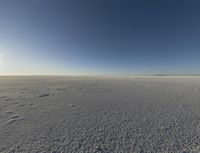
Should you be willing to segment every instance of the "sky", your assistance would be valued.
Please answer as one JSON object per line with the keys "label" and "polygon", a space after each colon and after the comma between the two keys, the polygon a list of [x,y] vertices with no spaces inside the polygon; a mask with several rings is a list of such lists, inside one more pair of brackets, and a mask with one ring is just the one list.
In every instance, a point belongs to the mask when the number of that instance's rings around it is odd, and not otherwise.
{"label": "sky", "polygon": [[0,0],[0,75],[155,75],[159,74],[172,75],[193,75],[200,74],[200,0]]}

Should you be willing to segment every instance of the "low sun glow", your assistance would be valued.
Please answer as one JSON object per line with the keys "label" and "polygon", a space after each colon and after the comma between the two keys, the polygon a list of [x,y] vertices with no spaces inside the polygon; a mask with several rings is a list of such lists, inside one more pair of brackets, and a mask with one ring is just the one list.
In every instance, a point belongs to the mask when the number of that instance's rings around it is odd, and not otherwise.
{"label": "low sun glow", "polygon": [[3,55],[0,51],[0,66],[3,62]]}

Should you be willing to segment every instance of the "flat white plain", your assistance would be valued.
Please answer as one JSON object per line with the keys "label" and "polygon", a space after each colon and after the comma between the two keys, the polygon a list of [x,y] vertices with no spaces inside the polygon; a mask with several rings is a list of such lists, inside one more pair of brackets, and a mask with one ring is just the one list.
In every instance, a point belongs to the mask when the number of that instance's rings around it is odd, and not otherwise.
{"label": "flat white plain", "polygon": [[200,77],[169,77],[165,76],[155,77],[52,77],[0,77],[0,152],[18,152],[23,153],[48,152],[61,153],[59,152],[74,153],[83,152],[87,153],[98,152],[112,153],[147,152],[200,152]]}

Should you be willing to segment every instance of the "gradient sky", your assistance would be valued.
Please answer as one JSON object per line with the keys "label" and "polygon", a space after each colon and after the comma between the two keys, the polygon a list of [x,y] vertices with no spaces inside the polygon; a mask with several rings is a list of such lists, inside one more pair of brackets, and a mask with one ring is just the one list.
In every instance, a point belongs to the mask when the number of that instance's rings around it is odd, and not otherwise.
{"label": "gradient sky", "polygon": [[194,74],[200,74],[200,0],[119,0],[121,1],[113,0],[0,0],[0,75],[27,75],[36,74],[87,75],[95,74],[100,75],[108,74],[127,75],[141,75],[164,74],[189,75]]}

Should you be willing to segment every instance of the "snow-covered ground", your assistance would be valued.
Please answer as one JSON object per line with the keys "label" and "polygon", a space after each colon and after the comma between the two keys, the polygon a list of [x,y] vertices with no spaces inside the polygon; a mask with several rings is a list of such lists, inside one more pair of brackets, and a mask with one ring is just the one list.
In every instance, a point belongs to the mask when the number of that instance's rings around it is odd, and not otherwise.
{"label": "snow-covered ground", "polygon": [[70,153],[91,153],[95,152],[116,153],[123,153],[170,152],[193,152],[195,153],[200,152],[200,77],[171,77],[162,76],[158,77],[0,77],[0,152],[34,153],[45,152],[59,153],[63,152]]}

